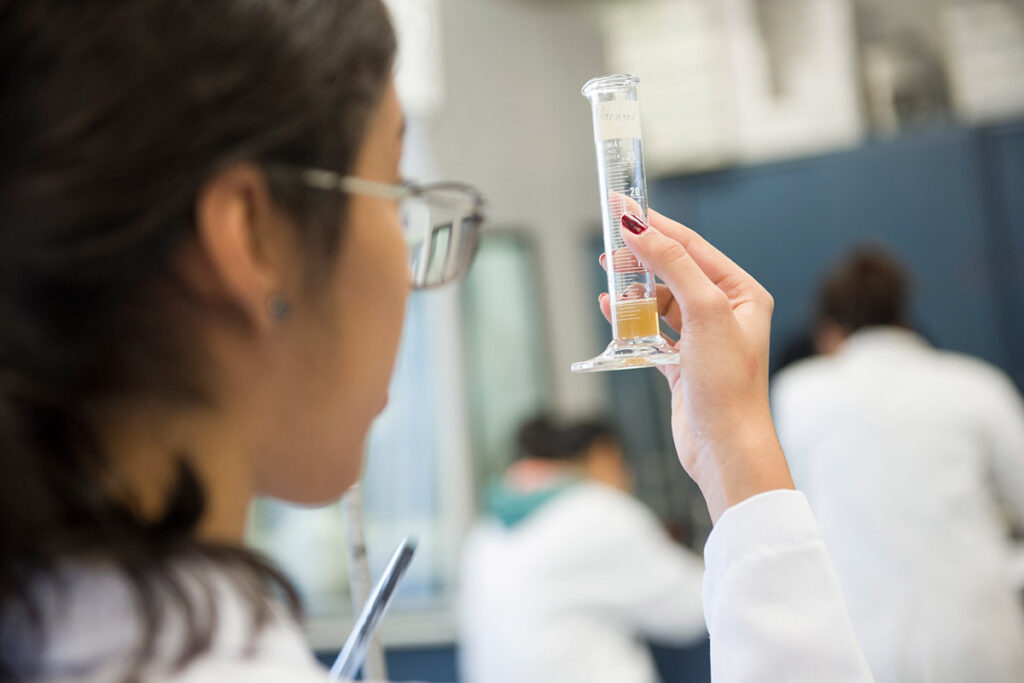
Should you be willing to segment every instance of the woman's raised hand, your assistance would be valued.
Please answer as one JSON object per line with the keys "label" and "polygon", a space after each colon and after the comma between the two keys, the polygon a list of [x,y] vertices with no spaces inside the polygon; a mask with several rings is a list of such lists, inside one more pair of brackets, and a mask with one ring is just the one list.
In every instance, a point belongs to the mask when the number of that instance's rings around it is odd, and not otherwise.
{"label": "woman's raised hand", "polygon": [[[768,395],[768,369],[770,324],[774,303],[770,294],[752,277],[694,231],[651,210],[646,221],[632,214],[624,214],[622,235],[631,252],[666,284],[657,284],[657,302],[662,320],[680,335],[674,345],[680,355],[680,365],[660,367],[671,387],[673,438],[682,466],[700,487],[715,521],[725,509],[760,492],[794,486],[771,419]],[[603,294],[600,303],[603,314],[610,319],[609,295]]]}

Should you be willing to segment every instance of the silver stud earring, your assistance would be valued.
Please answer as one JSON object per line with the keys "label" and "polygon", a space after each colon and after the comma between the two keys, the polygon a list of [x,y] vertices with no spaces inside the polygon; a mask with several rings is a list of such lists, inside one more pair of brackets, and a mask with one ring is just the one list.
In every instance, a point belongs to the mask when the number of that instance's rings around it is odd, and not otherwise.
{"label": "silver stud earring", "polygon": [[281,294],[273,294],[268,299],[267,305],[272,318],[278,321],[283,321],[289,316],[291,308],[290,302]]}

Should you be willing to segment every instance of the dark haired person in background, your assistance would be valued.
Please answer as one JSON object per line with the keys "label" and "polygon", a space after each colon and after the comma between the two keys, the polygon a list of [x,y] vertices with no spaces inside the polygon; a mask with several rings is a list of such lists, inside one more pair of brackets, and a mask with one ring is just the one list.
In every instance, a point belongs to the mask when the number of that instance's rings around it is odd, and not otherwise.
{"label": "dark haired person in background", "polygon": [[[453,281],[468,269],[482,216],[480,195],[464,185],[422,186],[400,180],[403,119],[391,71],[396,42],[380,0],[122,0],[116,1],[0,0],[0,469],[0,679],[42,681],[309,682],[326,680],[304,640],[296,615],[279,599],[288,582],[243,544],[244,518],[253,494],[304,503],[331,501],[358,480],[369,425],[384,406],[410,289]],[[760,284],[691,229],[653,212],[624,219],[626,245],[662,279],[657,301],[665,323],[680,334],[680,365],[662,368],[672,392],[673,438],[681,464],[699,485],[716,525],[706,547],[705,597],[714,677],[730,683],[767,680],[869,681],[811,511],[793,484],[770,417],[767,372],[772,298]],[[587,584],[570,580],[553,601],[569,599]]]}
{"label": "dark haired person in background", "polygon": [[837,568],[857,634],[879,683],[989,681],[1024,681],[1024,622],[1011,580],[1007,519],[1000,513],[1005,510],[1017,525],[1024,524],[1024,405],[1009,378],[993,366],[965,355],[936,350],[909,328],[910,278],[901,263],[877,247],[850,253],[825,280],[820,296],[819,345],[828,355],[800,362],[778,374],[773,383],[773,407],[778,431],[798,487],[807,494]]}
{"label": "dark haired person in background", "polygon": [[460,660],[463,679],[471,683],[495,683],[528,681],[651,682],[659,679],[645,639],[682,643],[706,636],[701,600],[702,563],[699,558],[672,541],[651,512],[630,494],[630,480],[619,437],[607,423],[593,420],[562,425],[545,415],[522,424],[518,436],[520,457],[488,494],[486,518],[473,529],[465,545],[460,575]]}

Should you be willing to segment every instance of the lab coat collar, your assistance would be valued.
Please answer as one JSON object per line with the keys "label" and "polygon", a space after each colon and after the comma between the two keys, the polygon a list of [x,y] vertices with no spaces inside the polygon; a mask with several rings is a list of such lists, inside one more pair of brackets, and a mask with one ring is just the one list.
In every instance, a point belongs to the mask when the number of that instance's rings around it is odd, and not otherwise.
{"label": "lab coat collar", "polygon": [[485,504],[489,515],[497,519],[507,528],[511,528],[526,520],[535,512],[580,482],[580,478],[563,472],[558,476],[553,477],[542,486],[524,490],[512,486],[506,481],[499,482],[488,488],[485,497]]}
{"label": "lab coat collar", "polygon": [[908,328],[896,326],[872,326],[857,330],[845,341],[840,349],[840,354],[859,353],[866,350],[893,349],[919,349],[930,345],[920,334]]}

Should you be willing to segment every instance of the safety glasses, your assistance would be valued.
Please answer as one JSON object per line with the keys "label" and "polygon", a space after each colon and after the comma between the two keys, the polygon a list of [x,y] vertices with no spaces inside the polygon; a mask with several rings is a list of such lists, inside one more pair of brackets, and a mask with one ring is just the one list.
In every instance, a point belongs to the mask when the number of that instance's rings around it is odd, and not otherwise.
{"label": "safety glasses", "polygon": [[453,182],[421,184],[409,182],[393,185],[339,174],[332,171],[306,168],[297,170],[300,180],[309,187],[331,191],[376,197],[398,202],[409,258],[413,288],[420,289],[438,287],[456,280],[468,271],[479,244],[479,232],[484,219],[485,203],[481,194],[471,186]]}

